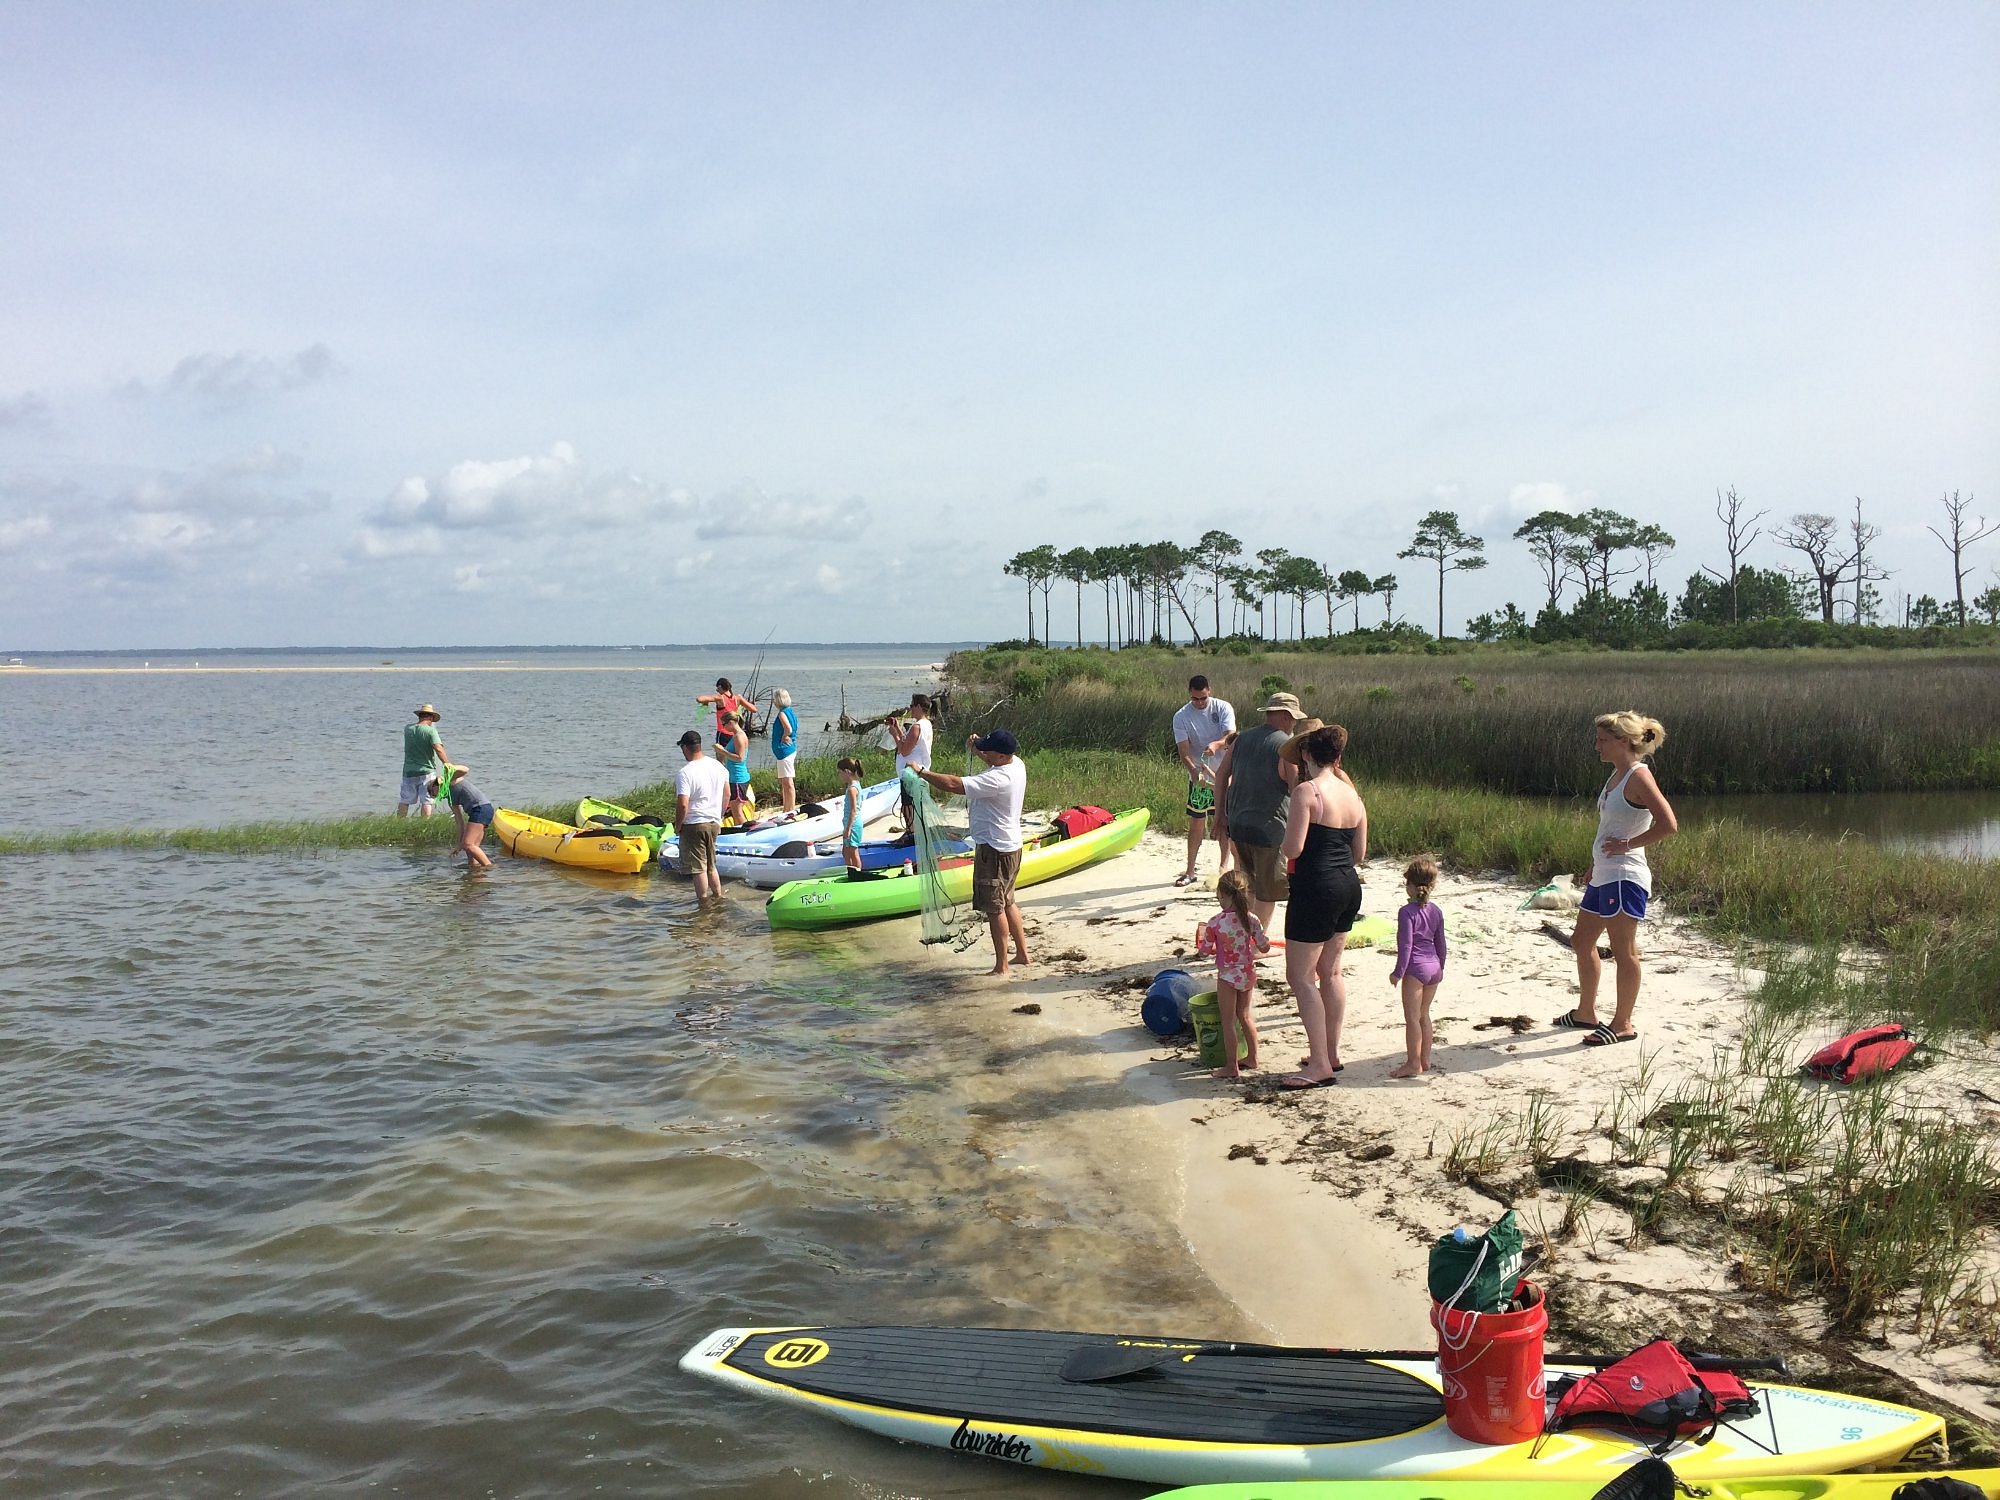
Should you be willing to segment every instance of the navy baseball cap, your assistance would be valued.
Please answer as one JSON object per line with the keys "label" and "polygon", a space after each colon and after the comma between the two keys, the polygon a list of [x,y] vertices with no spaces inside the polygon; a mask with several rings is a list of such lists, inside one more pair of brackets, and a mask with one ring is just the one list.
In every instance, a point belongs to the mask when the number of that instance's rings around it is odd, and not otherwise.
{"label": "navy baseball cap", "polygon": [[975,740],[974,749],[981,752],[1003,754],[1011,756],[1018,753],[1018,743],[1012,732],[1001,727]]}

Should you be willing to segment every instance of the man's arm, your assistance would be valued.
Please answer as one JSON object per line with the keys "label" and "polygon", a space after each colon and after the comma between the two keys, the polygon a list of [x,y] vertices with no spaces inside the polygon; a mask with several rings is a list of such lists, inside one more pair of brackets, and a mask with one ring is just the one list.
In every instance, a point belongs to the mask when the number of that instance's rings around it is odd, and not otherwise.
{"label": "man's arm", "polygon": [[1219,828],[1225,828],[1227,794],[1232,771],[1235,743],[1231,742],[1225,749],[1216,771],[1213,815]]}
{"label": "man's arm", "polygon": [[933,787],[951,794],[960,795],[964,794],[964,780],[959,776],[935,772],[928,769],[910,768],[916,770],[916,774]]}

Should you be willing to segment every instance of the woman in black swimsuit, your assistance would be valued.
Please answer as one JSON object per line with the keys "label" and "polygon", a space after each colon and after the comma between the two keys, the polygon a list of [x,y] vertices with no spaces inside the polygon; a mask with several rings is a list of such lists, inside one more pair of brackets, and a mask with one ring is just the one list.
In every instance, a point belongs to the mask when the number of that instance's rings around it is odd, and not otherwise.
{"label": "woman in black swimsuit", "polygon": [[1327,725],[1289,742],[1279,754],[1300,763],[1301,773],[1310,773],[1292,789],[1282,851],[1291,871],[1284,929],[1287,973],[1308,1038],[1308,1055],[1298,1073],[1280,1080],[1281,1088],[1298,1089],[1328,1086],[1340,1070],[1339,1043],[1346,999],[1341,961],[1347,935],[1359,913],[1361,902],[1360,865],[1366,861],[1367,817],[1363,802],[1341,765],[1348,734],[1342,726]]}

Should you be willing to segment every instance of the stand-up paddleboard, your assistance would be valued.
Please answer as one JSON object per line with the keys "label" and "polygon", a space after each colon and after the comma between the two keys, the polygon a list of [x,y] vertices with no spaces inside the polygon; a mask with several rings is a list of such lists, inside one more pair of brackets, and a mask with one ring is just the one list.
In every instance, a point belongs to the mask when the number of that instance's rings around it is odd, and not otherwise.
{"label": "stand-up paddleboard", "polygon": [[[921,875],[890,872],[875,878],[853,881],[839,875],[790,882],[776,889],[766,903],[767,916],[772,928],[812,930],[918,913],[922,906],[924,881]],[[1145,808],[1121,813],[1109,823],[1069,838],[1053,839],[1046,836],[1025,844],[1015,886],[1024,888],[1120,854],[1138,843],[1151,816]],[[966,857],[939,862],[937,881],[942,900],[953,905],[970,900],[973,860]]]}
{"label": "stand-up paddleboard", "polygon": [[[1591,1481],[1395,1480],[1351,1480],[1206,1484],[1164,1491],[1153,1500],[1597,1500],[1602,1488]],[[1763,1476],[1732,1480],[1707,1478],[1697,1481],[1702,1500],[1892,1500],[1903,1487],[1926,1477],[1948,1477],[1968,1485],[1989,1500],[2000,1500],[2000,1468],[1975,1470],[1896,1472],[1891,1473]]]}
{"label": "stand-up paddleboard", "polygon": [[[1601,1486],[1647,1453],[1628,1436],[1586,1428],[1547,1435],[1537,1445],[1486,1446],[1449,1431],[1434,1359],[1333,1358],[1312,1349],[1244,1357],[1195,1354],[1200,1343],[1049,1331],[860,1327],[718,1330],[683,1356],[682,1369],[749,1392],[799,1405],[890,1437],[1028,1465],[1167,1484],[1361,1478],[1565,1479]],[[1759,1384],[1760,1415],[1720,1429],[1706,1445],[1679,1443],[1665,1456],[1689,1479],[1828,1472],[1892,1462],[1944,1428],[1941,1417],[1906,1407],[1833,1393]],[[1080,1351],[1158,1348],[1160,1361],[1115,1379],[1067,1379]]]}

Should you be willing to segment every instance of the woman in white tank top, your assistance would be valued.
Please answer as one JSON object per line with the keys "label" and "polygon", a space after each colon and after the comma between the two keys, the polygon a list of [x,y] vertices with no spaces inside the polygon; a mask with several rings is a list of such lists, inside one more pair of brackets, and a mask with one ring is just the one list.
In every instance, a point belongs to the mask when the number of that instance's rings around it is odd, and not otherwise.
{"label": "woman in white tank top", "polygon": [[[1576,1008],[1555,1019],[1556,1027],[1585,1030],[1584,1045],[1603,1046],[1637,1039],[1632,1021],[1642,977],[1636,932],[1647,911],[1652,881],[1645,849],[1677,831],[1677,818],[1644,760],[1664,743],[1664,730],[1658,721],[1627,711],[1598,716],[1594,725],[1598,758],[1614,768],[1598,798],[1599,824],[1592,851],[1592,865],[1573,937],[1581,994]],[[1595,1010],[1602,968],[1596,947],[1600,936],[1608,936],[1616,969],[1616,1007],[1610,1023],[1600,1021]]]}

